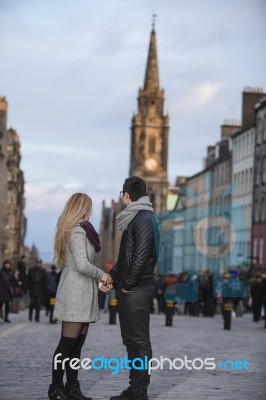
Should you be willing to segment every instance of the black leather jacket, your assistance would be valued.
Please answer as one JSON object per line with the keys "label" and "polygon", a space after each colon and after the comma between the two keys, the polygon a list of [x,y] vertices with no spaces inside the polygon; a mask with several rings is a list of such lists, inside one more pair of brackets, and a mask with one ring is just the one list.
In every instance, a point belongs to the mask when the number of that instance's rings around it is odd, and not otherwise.
{"label": "black leather jacket", "polygon": [[159,254],[159,241],[160,239],[158,226],[153,214],[151,211],[144,210],[139,212],[128,225],[122,235],[118,260],[109,273],[116,282],[118,287],[126,290],[130,290],[136,286],[143,286],[154,283],[154,270]]}

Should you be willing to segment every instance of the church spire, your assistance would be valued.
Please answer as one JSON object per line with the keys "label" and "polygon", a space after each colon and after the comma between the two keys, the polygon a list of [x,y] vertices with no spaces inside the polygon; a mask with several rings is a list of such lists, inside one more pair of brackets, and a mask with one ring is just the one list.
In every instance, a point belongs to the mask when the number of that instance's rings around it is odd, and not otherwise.
{"label": "church spire", "polygon": [[156,35],[154,27],[155,23],[155,15],[153,15],[153,18],[151,36],[149,50],[147,63],[146,70],[144,85],[144,90],[155,90],[155,91],[159,90],[159,82],[158,63],[157,58],[156,39]]}

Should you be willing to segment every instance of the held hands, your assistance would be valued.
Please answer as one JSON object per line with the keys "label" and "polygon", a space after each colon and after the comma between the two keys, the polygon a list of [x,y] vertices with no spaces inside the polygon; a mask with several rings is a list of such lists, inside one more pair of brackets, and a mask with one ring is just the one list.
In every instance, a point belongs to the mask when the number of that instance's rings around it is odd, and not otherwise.
{"label": "held hands", "polygon": [[104,274],[99,284],[99,288],[102,292],[106,292],[113,288],[113,280],[111,276],[111,275],[104,273]]}

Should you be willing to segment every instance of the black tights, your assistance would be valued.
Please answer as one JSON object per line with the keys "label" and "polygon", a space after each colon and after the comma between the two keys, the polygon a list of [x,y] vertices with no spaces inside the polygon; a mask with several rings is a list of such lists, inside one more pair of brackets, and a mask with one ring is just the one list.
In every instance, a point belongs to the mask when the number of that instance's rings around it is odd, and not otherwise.
{"label": "black tights", "polygon": [[[89,323],[70,322],[62,322],[61,338],[57,348],[56,349],[53,357],[52,380],[52,384],[59,385],[63,383],[64,370],[66,370],[67,383],[72,384],[76,384],[78,375],[78,370],[74,369],[69,366],[69,362],[72,358],[76,358],[80,359],[82,347],[85,341],[86,337],[88,331]],[[59,352],[61,355],[57,357],[57,369],[55,369],[55,357]],[[69,358],[69,360],[63,364],[63,361],[65,358]]]}

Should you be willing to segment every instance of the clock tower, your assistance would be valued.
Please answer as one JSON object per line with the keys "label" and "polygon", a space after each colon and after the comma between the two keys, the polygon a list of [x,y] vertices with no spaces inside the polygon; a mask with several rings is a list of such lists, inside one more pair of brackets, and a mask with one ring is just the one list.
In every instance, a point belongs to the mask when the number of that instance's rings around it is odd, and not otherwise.
{"label": "clock tower", "polygon": [[162,212],[166,210],[166,198],[168,187],[169,187],[167,170],[168,154],[168,146],[169,116],[164,114],[164,90],[160,89],[158,67],[156,43],[156,35],[153,22],[151,35],[145,76],[144,87],[139,89],[138,98],[138,112],[132,117],[131,136],[131,147],[130,176],[135,175],[142,177],[146,182],[149,194],[154,207],[155,212]]}

